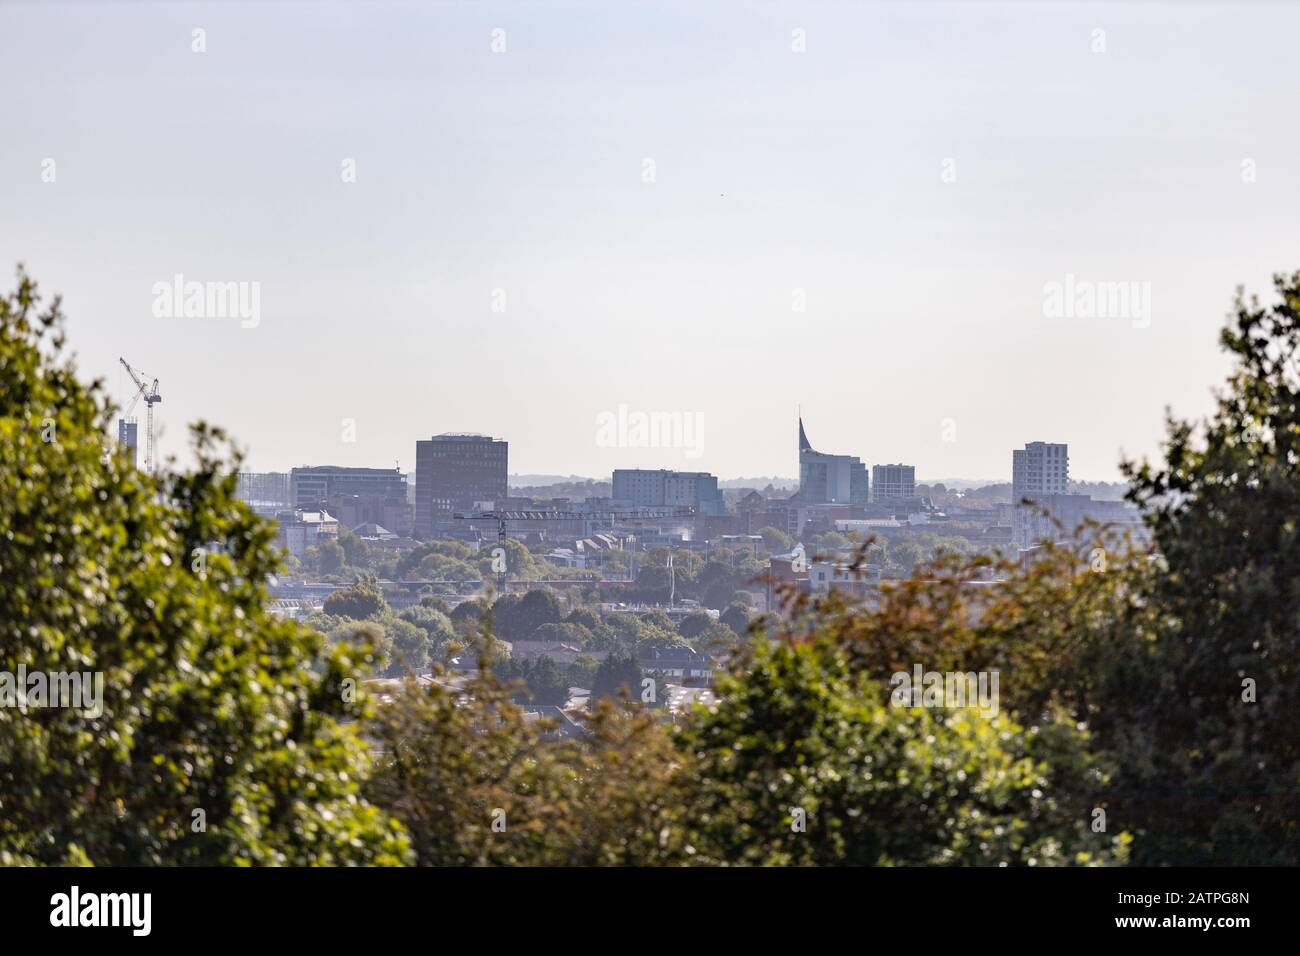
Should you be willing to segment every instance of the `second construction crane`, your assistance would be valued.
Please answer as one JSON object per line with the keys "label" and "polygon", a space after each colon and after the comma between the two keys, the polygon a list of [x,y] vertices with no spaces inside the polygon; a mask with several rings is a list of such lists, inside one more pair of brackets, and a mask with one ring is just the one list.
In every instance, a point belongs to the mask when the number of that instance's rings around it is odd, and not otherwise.
{"label": "second construction crane", "polygon": [[155,439],[153,406],[163,400],[158,392],[158,379],[154,378],[151,385],[146,386],[144,373],[132,368],[124,358],[120,358],[121,365],[126,369],[137,389],[137,392],[123,415],[123,422],[127,419],[138,401],[143,398],[146,405],[146,450],[144,468],[147,473],[153,474],[155,465]]}

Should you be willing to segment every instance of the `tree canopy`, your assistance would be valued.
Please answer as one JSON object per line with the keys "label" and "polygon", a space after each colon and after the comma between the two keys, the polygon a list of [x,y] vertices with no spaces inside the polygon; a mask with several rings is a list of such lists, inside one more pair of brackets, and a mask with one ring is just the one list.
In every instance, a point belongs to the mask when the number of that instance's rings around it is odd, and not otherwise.
{"label": "tree canopy", "polygon": [[281,566],[272,528],[235,499],[238,460],[221,431],[199,423],[191,430],[196,464],[190,471],[167,470],[155,480],[106,443],[113,411],[98,382],[83,386],[66,351],[58,298],[43,307],[35,285],[20,269],[16,291],[0,299],[0,571],[0,660],[4,670],[89,675],[102,682],[102,699],[89,707],[0,707],[0,861],[49,863],[88,862],[101,865],[402,863],[407,859],[407,839],[391,817],[359,796],[368,765],[367,750],[348,722],[347,683],[365,674],[367,650],[342,644],[327,649],[321,635],[269,614],[266,579]]}

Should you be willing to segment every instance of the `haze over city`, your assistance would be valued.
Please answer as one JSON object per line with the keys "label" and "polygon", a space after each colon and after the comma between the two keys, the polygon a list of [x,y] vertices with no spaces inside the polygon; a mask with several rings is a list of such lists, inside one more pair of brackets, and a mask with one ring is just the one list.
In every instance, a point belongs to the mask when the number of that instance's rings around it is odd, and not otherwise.
{"label": "haze over city", "polygon": [[[7,142],[0,149],[0,260],[24,262],[47,288],[62,291],[83,372],[104,377],[120,403],[133,393],[118,356],[160,379],[161,453],[183,454],[186,424],[201,417],[230,429],[260,472],[317,462],[414,468],[414,441],[447,431],[479,431],[511,441],[511,471],[606,477],[618,467],[701,469],[721,476],[798,476],[792,426],[799,409],[817,446],[873,462],[914,461],[919,477],[1009,480],[1011,450],[1031,441],[1069,442],[1072,476],[1114,481],[1120,455],[1156,452],[1166,406],[1199,417],[1226,365],[1211,345],[1238,283],[1257,290],[1298,255],[1295,105],[1292,46],[1300,18],[1295,5],[935,3],[609,6],[605,4],[321,5],[8,4],[0,7]],[[153,287],[179,274],[196,281],[260,283],[260,319],[157,317]],[[601,447],[596,420],[620,407],[701,417],[700,456],[675,448]],[[1149,317],[1048,317],[1044,286],[1067,280],[1146,283]]]}
{"label": "haze over city", "polygon": [[778,928],[812,939],[859,932],[864,911],[881,946],[1069,939],[1160,927],[1248,943],[1241,930],[1293,924],[1286,872],[1300,866],[1300,133],[1296,118],[1300,0],[227,0],[0,0],[0,427],[0,887],[11,945],[83,928],[103,939],[372,948],[381,937],[455,927],[475,944],[536,950],[564,913],[567,945],[738,951]]}

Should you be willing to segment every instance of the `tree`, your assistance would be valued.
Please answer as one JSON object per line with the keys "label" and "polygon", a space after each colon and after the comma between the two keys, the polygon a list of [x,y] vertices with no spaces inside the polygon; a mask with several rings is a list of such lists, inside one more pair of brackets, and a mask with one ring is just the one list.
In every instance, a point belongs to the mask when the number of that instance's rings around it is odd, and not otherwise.
{"label": "tree", "polygon": [[345,553],[337,541],[326,539],[318,546],[318,569],[323,574],[329,574],[339,571],[345,563]]}
{"label": "tree", "polygon": [[639,621],[644,628],[649,628],[667,632],[675,632],[676,628],[670,616],[662,610],[653,610],[639,615]]}
{"label": "tree", "polygon": [[553,660],[547,657],[538,657],[533,661],[533,665],[526,675],[527,686],[537,704],[563,706],[568,698],[568,682]]}
{"label": "tree", "polygon": [[323,609],[326,614],[336,615],[356,620],[361,620],[374,617],[387,610],[387,605],[376,583],[372,581],[361,581],[348,588],[333,592],[323,601]]}
{"label": "tree", "polygon": [[476,565],[483,581],[495,580],[497,575],[498,548],[503,549],[507,578],[517,580],[529,580],[538,577],[537,563],[532,554],[521,542],[512,538],[508,538],[504,541],[485,542],[478,552]]}
{"label": "tree", "polygon": [[369,548],[366,542],[349,530],[340,528],[338,544],[342,550],[347,565],[362,567],[368,564],[369,554]]}
{"label": "tree", "polygon": [[694,611],[683,618],[677,627],[677,631],[685,640],[690,641],[708,630],[714,622],[712,618],[704,611]]}
{"label": "tree", "polygon": [[634,592],[636,599],[656,603],[667,602],[671,591],[670,573],[666,567],[646,564],[640,566],[637,573]]}
{"label": "tree", "polygon": [[625,635],[632,640],[623,647],[626,651],[634,654],[647,652],[652,649],[683,646],[687,643],[679,633],[671,618],[664,611],[655,610],[640,616],[634,631],[629,629]]}
{"label": "tree", "polygon": [[737,635],[744,636],[748,632],[750,617],[749,606],[741,602],[733,602],[727,606],[720,616],[719,623],[728,626]]}
{"label": "tree", "polygon": [[382,623],[386,635],[390,657],[384,672],[386,676],[401,676],[408,673],[419,674],[424,672],[428,667],[432,645],[425,630],[408,621],[390,616]]}
{"label": "tree", "polygon": [[888,559],[891,565],[904,575],[909,577],[913,572],[914,568],[925,559],[925,552],[917,542],[907,538],[892,541],[888,551]]}
{"label": "tree", "polygon": [[765,548],[771,553],[788,553],[794,544],[791,537],[786,533],[769,525],[759,529],[758,533],[763,539]]}
{"label": "tree", "polygon": [[1165,612],[1164,623],[1131,658],[1140,665],[1109,673],[1105,729],[1127,745],[1128,758],[1117,782],[1124,813],[1132,813],[1144,832],[1137,860],[1200,865],[1300,863],[1296,784],[1300,776],[1300,494],[1300,273],[1274,278],[1278,301],[1268,308],[1238,292],[1232,319],[1219,340],[1234,364],[1211,418],[1200,427],[1170,417],[1163,463],[1125,463],[1125,475],[1134,484],[1129,497],[1145,509],[1164,571],[1153,579],[1153,599]]}
{"label": "tree", "polygon": [[399,818],[408,830],[419,865],[525,864],[544,861],[551,839],[549,824],[564,808],[556,805],[563,769],[549,754],[540,733],[525,719],[522,708],[512,700],[512,689],[486,669],[461,693],[440,686],[407,684],[393,703],[379,708],[371,732],[385,754],[366,785],[366,796]]}
{"label": "tree", "polygon": [[562,623],[543,624],[533,631],[527,640],[554,643],[563,643],[584,649],[592,643],[592,634],[587,628],[580,624],[566,622]]}
{"label": "tree", "polygon": [[576,659],[566,670],[566,681],[570,686],[582,688],[589,690],[592,686],[599,668],[599,662],[594,658],[584,654]]}
{"label": "tree", "polygon": [[280,568],[274,528],[236,499],[238,460],[221,431],[200,423],[191,428],[195,467],[149,476],[104,442],[115,417],[99,383],[81,383],[65,349],[59,300],[42,309],[35,284],[19,269],[18,290],[0,300],[0,528],[0,670],[86,675],[91,692],[78,707],[0,707],[0,862],[89,862],[97,865],[401,863],[408,857],[399,825],[357,793],[369,763],[367,747],[349,725],[345,683],[366,676],[368,650],[342,644],[327,650],[320,634],[269,614],[266,579]]}
{"label": "tree", "polygon": [[564,616],[563,609],[556,594],[548,589],[534,589],[526,592],[519,603],[515,617],[519,639],[525,639],[541,625],[560,623]]}
{"label": "tree", "polygon": [[642,629],[634,648],[636,654],[647,654],[656,650],[663,650],[671,648],[680,648],[689,646],[687,640],[680,635],[674,630],[661,630],[657,628],[649,627]]}
{"label": "tree", "polygon": [[418,606],[405,609],[398,615],[402,620],[409,622],[423,631],[429,646],[430,653],[455,639],[455,629],[448,615],[422,603]]}
{"label": "tree", "polygon": [[744,672],[720,682],[717,704],[686,724],[680,746],[694,758],[698,791],[691,795],[691,841],[703,862],[769,865],[1051,865],[1124,862],[1128,836],[1091,833],[1080,786],[1090,769],[1083,734],[1065,722],[1046,725],[1030,735],[1003,714],[989,719],[972,710],[892,707],[880,685],[853,667],[834,641],[819,635],[802,643],[757,644]]}
{"label": "tree", "polygon": [[419,545],[406,552],[396,564],[394,578],[407,579],[417,572],[426,557],[433,555],[449,558],[452,562],[461,563],[467,562],[473,554],[472,550],[462,542],[447,540],[439,540]]}
{"label": "tree", "polygon": [[577,607],[564,619],[566,623],[579,624],[593,631],[603,626],[603,622],[601,616],[590,608],[586,607]]}
{"label": "tree", "polygon": [[483,604],[477,601],[467,600],[457,604],[448,617],[454,622],[476,622],[482,620],[486,612]]}
{"label": "tree", "polygon": [[418,565],[413,569],[412,574],[418,577],[441,582],[476,582],[481,578],[477,568],[469,562],[435,552],[425,555]]}
{"label": "tree", "polygon": [[674,747],[662,724],[651,714],[598,702],[589,722],[590,734],[579,740],[547,739],[555,721],[528,721],[506,685],[489,668],[458,692],[436,685],[407,685],[393,703],[381,709],[369,730],[385,752],[366,788],[367,797],[403,820],[419,865],[546,865],[569,866],[683,864],[692,860],[683,820],[689,811],[690,763]]}
{"label": "tree", "polygon": [[642,673],[635,656],[631,654],[617,654],[611,653],[601,663],[597,671],[591,689],[593,697],[608,697],[615,698],[625,693],[638,700],[641,687]]}

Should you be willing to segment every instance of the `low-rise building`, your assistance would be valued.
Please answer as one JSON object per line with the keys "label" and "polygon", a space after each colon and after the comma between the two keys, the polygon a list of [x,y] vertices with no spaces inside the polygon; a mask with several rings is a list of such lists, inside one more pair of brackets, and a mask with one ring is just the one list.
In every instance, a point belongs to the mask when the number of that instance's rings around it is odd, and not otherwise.
{"label": "low-rise building", "polygon": [[810,591],[815,594],[824,594],[833,589],[858,597],[864,597],[870,592],[877,590],[882,577],[882,568],[877,564],[862,564],[855,567],[849,562],[840,560],[833,561],[822,560],[812,562],[809,572]]}
{"label": "low-rise building", "polygon": [[720,516],[726,515],[724,499],[714,475],[708,473],[642,469],[615,469],[612,478],[612,500],[636,507],[648,507],[693,508],[699,515]]}
{"label": "low-rise building", "polygon": [[303,558],[308,548],[317,547],[325,539],[337,539],[339,532],[338,520],[324,511],[292,511],[279,513],[276,518],[277,528],[277,543],[296,558]]}
{"label": "low-rise building", "polygon": [[1018,505],[1013,509],[1012,540],[1019,549],[1028,549],[1045,541],[1059,543],[1072,541],[1076,531],[1090,520],[1120,532],[1127,531],[1142,539],[1147,533],[1137,507],[1125,501],[1098,500],[1086,495],[1044,495],[1032,505]]}
{"label": "low-rise building", "polygon": [[638,660],[638,664],[642,671],[648,674],[657,674],[667,678],[676,679],[687,685],[711,685],[714,677],[714,662],[711,656],[688,647],[671,647],[655,649],[641,654]]}

